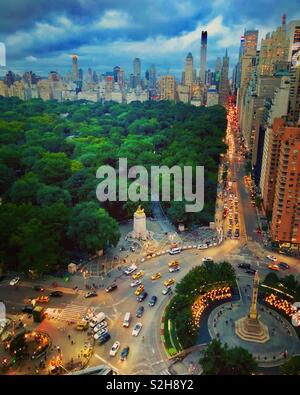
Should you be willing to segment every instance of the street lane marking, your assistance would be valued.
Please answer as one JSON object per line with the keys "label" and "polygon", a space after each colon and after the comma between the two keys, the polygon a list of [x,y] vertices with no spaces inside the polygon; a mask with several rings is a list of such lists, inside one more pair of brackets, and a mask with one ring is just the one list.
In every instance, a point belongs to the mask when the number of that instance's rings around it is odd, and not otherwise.
{"label": "street lane marking", "polygon": [[111,364],[106,360],[98,355],[99,354],[94,353],[94,355],[95,357],[103,362],[109,366],[114,370],[119,373],[120,373],[119,369],[118,369]]}

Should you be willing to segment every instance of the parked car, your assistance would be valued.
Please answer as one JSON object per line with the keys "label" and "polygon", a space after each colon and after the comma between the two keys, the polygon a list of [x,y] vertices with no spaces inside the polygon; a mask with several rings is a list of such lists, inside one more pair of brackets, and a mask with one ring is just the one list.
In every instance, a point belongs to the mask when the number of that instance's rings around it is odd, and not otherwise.
{"label": "parked car", "polygon": [[141,284],[141,281],[139,280],[136,280],[132,281],[130,285],[131,287],[135,287]]}
{"label": "parked car", "polygon": [[12,286],[16,285],[20,280],[20,277],[16,277],[12,279],[9,284]]}
{"label": "parked car", "polygon": [[238,268],[245,269],[250,269],[251,267],[252,266],[248,263],[240,263],[239,265],[238,263]]}
{"label": "parked car", "polygon": [[268,268],[275,271],[279,271],[280,269],[279,265],[275,264],[270,264],[269,263]]}
{"label": "parked car", "polygon": [[156,297],[155,295],[151,297],[148,304],[149,304],[150,307],[152,307],[156,304],[157,300],[157,295]]}
{"label": "parked car", "polygon": [[137,337],[139,334],[142,328],[142,323],[137,323],[134,327],[133,331],[132,332],[132,336],[133,336]]}
{"label": "parked car", "polygon": [[112,283],[112,284],[108,286],[105,290],[107,293],[110,292],[111,292],[119,287],[117,285],[116,283]]}
{"label": "parked car", "polygon": [[141,318],[144,312],[144,306],[140,306],[137,310],[136,313],[136,317]]}
{"label": "parked car", "polygon": [[63,296],[63,292],[61,291],[53,291],[48,295],[51,297],[61,297]]}
{"label": "parked car", "polygon": [[144,301],[146,298],[148,294],[145,290],[144,292],[137,297],[137,301],[140,302]]}
{"label": "parked car", "polygon": [[108,333],[108,332],[107,328],[104,328],[100,330],[94,334],[94,339],[97,340],[102,336],[107,333]]}
{"label": "parked car", "polygon": [[127,275],[129,275],[134,272],[137,268],[138,267],[134,264],[131,265],[131,266],[126,269],[125,269],[124,273]]}
{"label": "parked car", "polygon": [[84,297],[86,298],[95,297],[97,296],[97,293],[94,291],[90,291],[86,293]]}
{"label": "parked car", "polygon": [[290,268],[290,267],[287,263],[283,262],[280,262],[278,265],[281,269],[286,270]]}
{"label": "parked car", "polygon": [[155,280],[161,278],[161,273],[156,273],[151,276],[151,280]]}
{"label": "parked car", "polygon": [[123,348],[123,349],[120,355],[120,360],[122,361],[127,360],[129,353],[130,349],[128,345],[127,347]]}
{"label": "parked car", "polygon": [[143,284],[141,284],[136,290],[134,293],[137,297],[138,296],[143,292],[145,288]]}
{"label": "parked car", "polygon": [[163,283],[165,287],[167,287],[175,283],[175,279],[174,278],[170,278],[168,279]]}
{"label": "parked car", "polygon": [[267,255],[267,258],[270,260],[275,262],[276,260],[277,262],[277,258],[275,256],[271,255]]}
{"label": "parked car", "polygon": [[135,280],[139,279],[144,276],[145,272],[141,270],[141,271],[138,272],[132,275],[132,278]]}
{"label": "parked car", "polygon": [[22,307],[21,311],[24,313],[28,314],[32,314],[33,312],[33,306],[26,306]]}
{"label": "parked car", "polygon": [[32,288],[36,291],[38,291],[42,292],[46,289],[44,288],[43,287],[39,285],[36,285]]}
{"label": "parked car", "polygon": [[169,271],[170,273],[180,271],[180,266],[175,266],[177,267],[173,267],[169,268]]}
{"label": "parked car", "polygon": [[109,353],[110,356],[114,357],[117,353],[120,347],[120,342],[118,341],[116,341],[113,345]]}
{"label": "parked car", "polygon": [[100,345],[105,343],[111,339],[111,335],[107,332],[108,333],[105,333],[101,336],[99,338],[99,343]]}
{"label": "parked car", "polygon": [[41,303],[47,303],[49,302],[49,298],[48,296],[40,295],[42,296],[38,296],[36,299],[36,302]]}
{"label": "parked car", "polygon": [[166,287],[168,288],[164,288],[162,291],[162,294],[165,295],[172,293],[172,288],[170,287]]}
{"label": "parked car", "polygon": [[208,247],[208,245],[206,244],[199,244],[197,248],[201,250],[202,249],[207,249]]}
{"label": "parked car", "polygon": [[107,321],[103,320],[105,321],[101,321],[103,322],[97,324],[94,328],[94,330],[93,328],[94,332],[97,332],[101,330],[102,329],[106,328],[108,325]]}
{"label": "parked car", "polygon": [[211,257],[204,257],[203,259],[202,257],[202,262],[211,262],[209,261],[213,262],[213,258]]}

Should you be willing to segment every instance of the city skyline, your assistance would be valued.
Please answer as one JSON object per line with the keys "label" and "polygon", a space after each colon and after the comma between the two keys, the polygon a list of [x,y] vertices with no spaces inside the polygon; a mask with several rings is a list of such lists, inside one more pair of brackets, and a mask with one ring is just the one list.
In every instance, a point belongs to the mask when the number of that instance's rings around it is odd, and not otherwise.
{"label": "city skyline", "polygon": [[[71,2],[66,1],[54,6],[45,2],[40,2],[43,7],[38,8],[30,7],[31,0],[20,2],[15,0],[4,6],[0,18],[0,40],[6,44],[7,54],[7,66],[0,68],[2,77],[8,69],[20,72],[31,70],[42,75],[47,75],[51,68],[63,74],[70,70],[70,60],[73,53],[77,54],[80,68],[86,69],[90,67],[100,73],[110,70],[117,65],[125,69],[126,74],[132,73],[132,60],[137,57],[142,61],[142,77],[151,64],[155,64],[158,74],[169,72],[179,78],[188,52],[192,52],[198,72],[200,63],[201,31],[207,29],[208,35],[207,68],[213,69],[217,56],[223,56],[227,47],[231,62],[230,73],[238,58],[238,51],[240,44],[240,38],[245,28],[259,30],[258,48],[261,39],[268,32],[273,30],[280,20],[283,12],[287,14],[287,20],[300,18],[300,13],[295,4],[283,5],[282,1],[277,2],[269,16],[269,1],[260,2],[260,15],[255,14],[255,4],[241,6],[237,1],[226,2],[226,9],[224,0],[216,0],[209,5],[191,1],[176,1],[163,6],[160,0],[155,1],[155,8],[149,1],[145,0],[142,8],[133,0],[125,5],[110,1],[93,2],[88,0]],[[10,13],[10,23],[8,23],[6,13]]]}

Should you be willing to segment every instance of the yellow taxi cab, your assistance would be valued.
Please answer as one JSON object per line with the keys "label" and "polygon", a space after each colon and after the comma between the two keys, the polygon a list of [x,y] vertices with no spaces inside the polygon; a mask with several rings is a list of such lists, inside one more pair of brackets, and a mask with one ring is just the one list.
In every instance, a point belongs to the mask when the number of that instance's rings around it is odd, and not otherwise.
{"label": "yellow taxi cab", "polygon": [[174,260],[170,262],[169,262],[168,266],[171,267],[175,267],[179,265],[179,262],[175,260]]}
{"label": "yellow taxi cab", "polygon": [[144,286],[142,283],[136,290],[134,293],[137,297],[138,296],[143,292],[145,287]]}
{"label": "yellow taxi cab", "polygon": [[36,298],[36,302],[43,303],[48,303],[49,301],[49,297],[47,296],[41,295],[43,296],[39,296]]}
{"label": "yellow taxi cab", "polygon": [[161,276],[161,273],[156,273],[151,276],[151,280],[155,280],[161,278],[162,274]]}
{"label": "yellow taxi cab", "polygon": [[164,282],[164,286],[168,287],[169,286],[175,283],[175,279],[173,278],[171,278],[169,279]]}
{"label": "yellow taxi cab", "polygon": [[144,271],[140,271],[132,275],[132,278],[135,280],[139,279],[144,276],[145,272]]}
{"label": "yellow taxi cab", "polygon": [[88,322],[85,320],[81,320],[83,321],[79,321],[77,324],[76,329],[80,331],[83,331],[88,329]]}

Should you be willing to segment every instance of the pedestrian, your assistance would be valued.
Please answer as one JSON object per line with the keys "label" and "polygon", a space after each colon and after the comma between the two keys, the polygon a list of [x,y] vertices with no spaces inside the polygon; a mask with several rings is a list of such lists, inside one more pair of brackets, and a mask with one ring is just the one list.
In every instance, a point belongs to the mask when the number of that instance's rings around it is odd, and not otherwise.
{"label": "pedestrian", "polygon": [[69,341],[71,338],[71,336],[69,334],[68,337]]}

